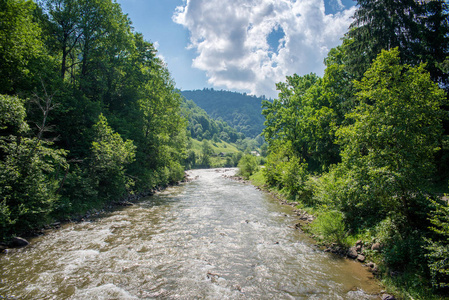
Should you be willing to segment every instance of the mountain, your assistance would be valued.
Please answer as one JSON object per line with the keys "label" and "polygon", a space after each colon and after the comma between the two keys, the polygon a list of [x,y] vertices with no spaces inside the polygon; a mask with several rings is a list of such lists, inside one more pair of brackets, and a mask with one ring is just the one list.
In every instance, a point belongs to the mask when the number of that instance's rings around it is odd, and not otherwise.
{"label": "mountain", "polygon": [[188,120],[187,130],[190,132],[190,136],[195,139],[200,141],[204,139],[209,140],[214,140],[218,142],[218,139],[225,142],[234,143],[239,139],[244,139],[245,135],[229,125],[224,120],[216,120],[212,118],[201,108],[191,100],[184,99],[183,103],[181,104],[183,116]]}
{"label": "mountain", "polygon": [[260,134],[264,128],[263,124],[265,120],[261,113],[262,111],[262,101],[267,99],[261,97],[251,96],[235,92],[225,91],[219,91],[212,89],[204,89],[202,90],[192,90],[182,91],[181,93],[186,99],[194,101],[197,105],[203,109],[213,118],[219,120],[223,120],[238,131],[243,133],[248,137],[254,138]]}

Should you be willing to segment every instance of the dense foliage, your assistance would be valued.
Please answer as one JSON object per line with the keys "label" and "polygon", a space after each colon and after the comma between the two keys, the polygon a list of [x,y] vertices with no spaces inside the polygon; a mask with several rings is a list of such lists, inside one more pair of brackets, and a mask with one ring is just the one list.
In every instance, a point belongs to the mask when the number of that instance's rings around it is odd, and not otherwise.
{"label": "dense foliage", "polygon": [[249,177],[258,171],[259,167],[259,161],[258,161],[256,156],[249,154],[247,154],[242,157],[238,163],[238,166],[239,170],[238,175],[239,175],[246,179],[249,179]]}
{"label": "dense foliage", "polygon": [[220,140],[227,142],[236,143],[240,139],[244,139],[245,135],[230,126],[225,121],[212,119],[206,112],[191,100],[184,100],[182,106],[184,115],[188,120],[188,131],[191,137],[200,141],[204,139],[209,140],[214,140],[216,143]]}
{"label": "dense foliage", "polygon": [[266,145],[261,135],[254,139],[246,137],[243,133],[238,131],[230,126],[224,120],[216,120],[212,118],[202,109],[191,100],[184,99],[182,106],[182,115],[188,120],[187,131],[188,138],[187,147],[187,156],[185,163],[185,168],[205,168],[236,167],[243,154],[252,151],[260,151],[260,148],[264,149]]}
{"label": "dense foliage", "polygon": [[126,195],[148,190],[183,179],[186,153],[186,120],[181,114],[182,98],[176,90],[165,65],[157,58],[154,46],[143,39],[142,35],[133,31],[131,23],[118,4],[110,0],[84,1],[62,0],[47,0],[36,2],[29,0],[1,0],[0,5],[0,129],[0,231],[3,238],[30,229],[53,218],[82,213],[91,207],[118,200]]}
{"label": "dense foliage", "polygon": [[448,7],[446,1],[367,1],[361,0],[350,28],[341,45],[331,50],[325,60],[326,69],[322,79],[315,74],[287,76],[286,82],[278,84],[279,98],[263,104],[265,120],[264,135],[269,145],[269,153],[263,173],[267,184],[317,212],[318,218],[311,230],[328,242],[344,244],[348,241],[346,234],[365,238],[368,244],[374,239],[383,246],[379,262],[384,270],[403,271],[403,288],[407,290],[412,281],[420,282],[430,275],[434,288],[443,288],[448,286],[447,259],[447,202],[432,200],[438,197],[431,192],[448,183],[448,113],[447,109],[449,40]]}
{"label": "dense foliage", "polygon": [[219,91],[212,89],[202,89],[204,90],[182,91],[182,95],[187,99],[192,100],[200,107],[206,111],[212,118],[224,121],[239,132],[242,132],[246,137],[255,138],[262,132],[264,119],[261,113],[261,102],[266,99],[264,97],[260,98],[239,93],[227,91]]}

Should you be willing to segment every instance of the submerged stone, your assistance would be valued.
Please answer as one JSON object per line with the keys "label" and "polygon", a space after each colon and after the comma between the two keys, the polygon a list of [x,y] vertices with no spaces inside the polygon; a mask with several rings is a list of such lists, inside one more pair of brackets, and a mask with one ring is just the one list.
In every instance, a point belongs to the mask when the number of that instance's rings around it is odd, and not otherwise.
{"label": "submerged stone", "polygon": [[15,237],[10,241],[9,246],[11,248],[20,248],[25,247],[29,245],[29,243],[26,239],[19,237]]}

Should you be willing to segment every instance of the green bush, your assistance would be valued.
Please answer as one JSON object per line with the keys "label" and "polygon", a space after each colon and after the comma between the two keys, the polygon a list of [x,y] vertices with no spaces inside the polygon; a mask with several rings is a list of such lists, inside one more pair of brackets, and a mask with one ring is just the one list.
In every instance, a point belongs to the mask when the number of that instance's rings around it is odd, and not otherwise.
{"label": "green bush", "polygon": [[70,165],[70,171],[65,175],[65,179],[60,191],[61,196],[55,204],[55,208],[52,214],[55,218],[59,219],[78,214],[84,214],[90,207],[99,207],[102,203],[98,196],[98,192],[95,188],[94,180],[88,173],[87,168],[82,168],[76,164]]}
{"label": "green bush", "polygon": [[238,174],[248,180],[250,176],[259,170],[259,165],[256,157],[252,155],[248,154],[243,156],[240,160],[238,164],[238,168],[239,168]]}
{"label": "green bush", "polygon": [[428,252],[426,256],[428,260],[428,265],[430,269],[432,280],[432,285],[436,288],[449,288],[449,209],[448,205],[434,201],[432,201],[436,208],[431,214],[430,220],[432,224],[431,230],[435,233],[435,237],[426,239],[427,244],[426,249]]}
{"label": "green bush", "polygon": [[383,206],[381,200],[385,198],[383,194],[385,191],[382,184],[377,185],[376,180],[360,170],[352,169],[348,170],[343,165],[338,165],[322,176],[317,181],[316,188],[314,192],[314,201],[320,204],[329,206],[344,213],[346,222],[350,229],[355,230],[362,228],[370,227],[385,218],[386,212],[390,208],[387,206]]}
{"label": "green bush", "polygon": [[322,238],[324,242],[331,243],[336,243],[340,245],[347,245],[346,238],[347,234],[344,221],[343,216],[340,212],[333,210],[331,211],[326,211],[319,214],[314,222],[310,225],[312,233]]}
{"label": "green bush", "polygon": [[280,177],[281,183],[283,187],[283,192],[290,196],[296,195],[300,193],[304,188],[305,182],[308,176],[307,165],[304,161],[294,156],[287,161],[282,162],[279,166],[281,170]]}

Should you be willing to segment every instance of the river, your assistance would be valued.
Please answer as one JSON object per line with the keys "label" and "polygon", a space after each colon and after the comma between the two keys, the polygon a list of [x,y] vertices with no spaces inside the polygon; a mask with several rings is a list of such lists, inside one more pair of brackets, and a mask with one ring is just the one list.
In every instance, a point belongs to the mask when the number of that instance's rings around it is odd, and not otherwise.
{"label": "river", "polygon": [[241,299],[379,299],[374,294],[379,293],[381,289],[368,271],[357,262],[340,258],[318,250],[307,236],[292,228],[297,221],[291,207],[279,204],[275,199],[251,186],[223,177],[232,174],[233,169],[189,170],[192,181],[168,189],[151,197],[143,199],[133,206],[113,211],[102,217],[76,224],[68,224],[43,236],[33,239],[30,246],[0,256],[0,299]]}

